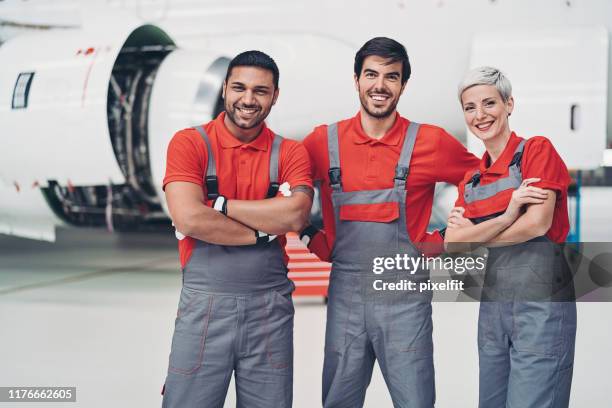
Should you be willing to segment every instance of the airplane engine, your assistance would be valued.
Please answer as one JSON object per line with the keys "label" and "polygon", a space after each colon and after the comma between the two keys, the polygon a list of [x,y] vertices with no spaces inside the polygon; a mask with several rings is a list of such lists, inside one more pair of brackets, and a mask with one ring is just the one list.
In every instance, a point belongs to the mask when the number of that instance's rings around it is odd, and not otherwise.
{"label": "airplane engine", "polygon": [[249,49],[259,49],[273,56],[281,70],[280,99],[266,122],[284,137],[301,139],[316,125],[353,115],[357,106],[351,71],[354,46],[337,39],[310,33],[286,33],[260,32],[183,38],[183,44],[191,48],[181,48],[162,28],[149,24],[137,24],[118,19],[110,31],[105,23],[94,29],[66,29],[16,36],[0,46],[0,105],[0,119],[3,134],[0,141],[0,233],[54,241],[56,225],[106,227],[117,231],[166,227],[170,224],[162,187],[167,146],[175,131],[207,122],[223,110],[222,86],[230,59],[239,52]]}
{"label": "airplane engine", "polygon": [[[126,29],[98,31],[68,30],[17,37],[0,46],[0,100],[9,101],[0,107],[0,120],[6,132],[0,140],[0,181],[4,181],[3,196],[13,195],[12,205],[41,189],[43,196],[38,206],[29,210],[46,218],[55,226],[62,223],[75,226],[107,226],[111,229],[122,230],[169,223],[159,195],[167,143],[176,130],[208,120],[221,109],[220,92],[229,58],[217,53],[195,52],[178,49],[172,39],[161,29],[152,25],[142,25]],[[4,225],[0,230],[11,234],[11,228]],[[0,223],[11,224],[11,218]],[[13,225],[21,221],[14,217]]]}

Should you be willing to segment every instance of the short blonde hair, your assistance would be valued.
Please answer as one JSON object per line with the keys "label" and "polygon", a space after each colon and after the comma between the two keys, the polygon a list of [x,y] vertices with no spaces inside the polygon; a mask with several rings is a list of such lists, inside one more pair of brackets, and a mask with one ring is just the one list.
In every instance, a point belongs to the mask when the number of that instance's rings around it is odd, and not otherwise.
{"label": "short blonde hair", "polygon": [[497,68],[489,66],[482,66],[469,70],[466,74],[464,78],[458,87],[458,96],[460,103],[463,92],[469,88],[479,85],[492,85],[496,87],[504,103],[508,101],[512,95],[512,86],[508,78]]}

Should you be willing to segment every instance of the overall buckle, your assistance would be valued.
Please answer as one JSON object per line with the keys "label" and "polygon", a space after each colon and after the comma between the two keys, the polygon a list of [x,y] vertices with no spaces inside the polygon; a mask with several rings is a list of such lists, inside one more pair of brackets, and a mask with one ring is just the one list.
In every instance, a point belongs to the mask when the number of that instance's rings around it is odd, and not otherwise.
{"label": "overall buckle", "polygon": [[397,180],[401,180],[405,181],[407,179],[408,171],[409,173],[409,168],[404,166],[396,166],[395,173],[395,177],[393,177]]}
{"label": "overall buckle", "polygon": [[207,191],[207,197],[209,200],[213,200],[217,198],[219,196],[218,181],[217,177],[214,175],[210,175],[212,176],[207,176],[206,175],[205,180]]}
{"label": "overall buckle", "polygon": [[330,181],[330,185],[337,185],[341,184],[341,169],[338,167],[333,167],[335,168],[330,168],[328,173]]}

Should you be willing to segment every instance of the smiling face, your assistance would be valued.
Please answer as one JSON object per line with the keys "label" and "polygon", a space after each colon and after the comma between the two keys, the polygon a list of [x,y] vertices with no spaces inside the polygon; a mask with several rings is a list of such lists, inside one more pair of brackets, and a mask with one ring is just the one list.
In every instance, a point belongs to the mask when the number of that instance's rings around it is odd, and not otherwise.
{"label": "smiling face", "polygon": [[224,105],[226,113],[226,117],[238,128],[245,130],[253,129],[261,125],[268,115],[278,96],[278,89],[275,88],[273,74],[271,71],[262,68],[251,66],[236,66],[232,70],[230,75],[223,86]]}
{"label": "smiling face", "polygon": [[513,109],[514,102],[511,96],[506,103],[503,101],[501,96],[496,87],[492,85],[476,85],[465,90],[461,95],[462,106],[465,120],[471,132],[477,137],[484,142],[489,142],[499,137],[503,137],[510,133],[508,118]]}
{"label": "smiling face", "polygon": [[401,82],[402,62],[400,61],[389,64],[389,60],[385,58],[377,56],[369,56],[365,58],[359,77],[355,76],[355,86],[358,92],[363,111],[367,114],[375,118],[381,119],[389,116],[395,112],[396,107],[405,85]]}

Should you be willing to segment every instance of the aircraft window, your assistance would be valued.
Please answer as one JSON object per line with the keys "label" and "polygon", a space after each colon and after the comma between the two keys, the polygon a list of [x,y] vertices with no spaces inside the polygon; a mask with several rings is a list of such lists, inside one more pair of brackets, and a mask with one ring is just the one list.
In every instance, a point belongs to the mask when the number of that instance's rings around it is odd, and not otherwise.
{"label": "aircraft window", "polygon": [[30,89],[31,84],[34,74],[32,71],[27,73],[20,73],[17,79],[14,90],[13,94],[12,107],[14,109],[19,109],[26,108],[28,104],[28,97]]}

